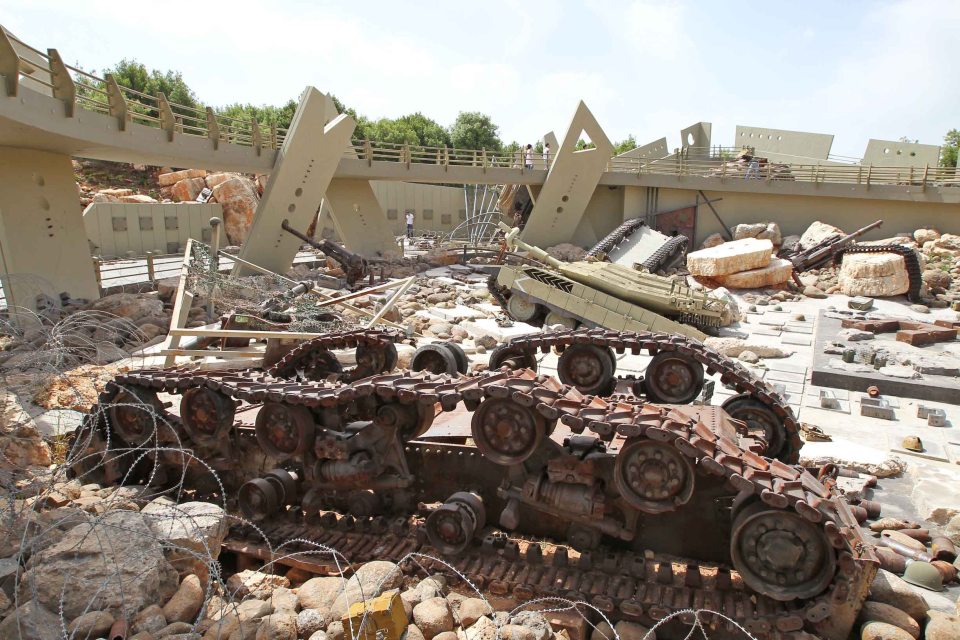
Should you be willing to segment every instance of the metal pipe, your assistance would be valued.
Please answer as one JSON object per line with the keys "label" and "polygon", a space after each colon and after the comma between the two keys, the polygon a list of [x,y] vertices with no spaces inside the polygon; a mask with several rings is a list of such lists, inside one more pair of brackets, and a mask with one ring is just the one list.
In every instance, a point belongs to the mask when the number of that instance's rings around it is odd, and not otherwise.
{"label": "metal pipe", "polygon": [[128,634],[128,626],[125,620],[119,619],[110,627],[108,638],[111,640],[125,640]]}
{"label": "metal pipe", "polygon": [[879,541],[879,545],[886,547],[907,558],[925,562],[932,562],[933,558],[930,554],[916,550],[887,537],[881,537]]}

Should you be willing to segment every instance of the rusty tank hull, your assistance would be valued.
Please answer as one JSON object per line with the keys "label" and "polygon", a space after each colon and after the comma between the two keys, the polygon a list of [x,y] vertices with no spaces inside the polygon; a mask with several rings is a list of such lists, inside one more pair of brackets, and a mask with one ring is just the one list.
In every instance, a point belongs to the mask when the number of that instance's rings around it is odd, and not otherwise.
{"label": "rusty tank hull", "polygon": [[[357,519],[405,520],[418,531],[415,547],[459,562],[483,555],[490,539],[554,539],[588,558],[610,553],[645,559],[651,551],[679,555],[686,570],[661,559],[652,575],[616,576],[614,594],[594,594],[620,618],[646,621],[697,605],[731,614],[762,638],[789,638],[808,630],[827,638],[843,638],[851,627],[876,569],[877,560],[861,535],[852,512],[833,487],[797,467],[759,455],[764,441],[750,436],[722,408],[667,405],[592,396],[527,369],[497,371],[473,377],[411,373],[375,375],[350,382],[294,379],[256,370],[199,371],[183,368],[125,373],[110,384],[75,435],[69,464],[74,477],[104,483],[141,480],[161,485],[185,482],[197,493],[225,493],[229,503],[255,522],[268,523],[295,512],[308,520],[324,513],[341,527]],[[499,585],[521,595],[550,591],[529,567],[495,573]],[[432,436],[429,430],[439,416],[467,411],[469,429]],[[576,594],[584,585],[572,584],[567,591]]]}

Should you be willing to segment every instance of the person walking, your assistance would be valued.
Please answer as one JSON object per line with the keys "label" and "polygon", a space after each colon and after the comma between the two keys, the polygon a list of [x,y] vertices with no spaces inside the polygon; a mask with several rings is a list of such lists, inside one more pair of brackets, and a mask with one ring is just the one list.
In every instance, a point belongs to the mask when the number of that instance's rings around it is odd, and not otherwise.
{"label": "person walking", "polygon": [[413,237],[413,230],[414,214],[412,210],[408,210],[405,215],[406,225],[407,233],[406,231],[407,238],[412,239]]}
{"label": "person walking", "polygon": [[528,169],[533,169],[533,148],[531,144],[527,144],[525,150],[525,167]]}
{"label": "person walking", "polygon": [[550,164],[550,146],[549,142],[545,142],[543,149],[543,157],[545,168],[549,170]]}

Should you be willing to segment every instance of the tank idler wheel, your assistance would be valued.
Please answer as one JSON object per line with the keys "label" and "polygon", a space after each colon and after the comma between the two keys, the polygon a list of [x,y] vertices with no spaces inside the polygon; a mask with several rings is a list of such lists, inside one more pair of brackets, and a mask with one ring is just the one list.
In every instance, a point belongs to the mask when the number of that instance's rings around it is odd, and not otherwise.
{"label": "tank idler wheel", "polygon": [[813,597],[820,594],[828,587],[836,571],[836,554],[821,529],[795,512],[768,508],[762,502],[756,501],[745,506],[734,518],[731,540],[731,556],[734,568],[740,573],[745,584],[759,593],[780,601],[789,601]]}
{"label": "tank idler wheel", "polygon": [[287,505],[295,503],[298,495],[299,477],[297,473],[288,471],[284,469],[274,469],[265,475],[264,479],[269,482],[274,486],[276,492],[278,503]]}
{"label": "tank idler wheel", "polygon": [[110,426],[114,434],[129,445],[136,446],[142,445],[152,437],[159,435],[158,431],[162,420],[161,415],[163,408],[155,392],[129,387],[121,387],[121,391],[114,399],[107,412]]}
{"label": "tank idler wheel", "polygon": [[221,392],[205,387],[195,387],[187,390],[183,394],[180,406],[181,416],[185,430],[192,439],[199,443],[209,443],[220,439],[230,430],[234,422],[236,405],[233,400]]}
{"label": "tank idler wheel", "polygon": [[576,328],[579,323],[577,319],[551,310],[546,316],[543,323],[545,327],[550,327],[556,325],[562,325],[565,329],[572,330]]}
{"label": "tank idler wheel", "polygon": [[263,478],[256,478],[243,484],[239,491],[238,501],[241,510],[245,517],[252,521],[259,521],[269,517],[278,511],[280,507],[280,499],[277,493],[276,485]]}
{"label": "tank idler wheel", "polygon": [[766,448],[763,455],[773,458],[777,457],[784,447],[786,439],[786,430],[783,422],[769,406],[748,394],[744,393],[730,397],[720,407],[732,418],[746,423],[748,435],[762,439],[766,442]]}
{"label": "tank idler wheel", "polygon": [[301,365],[297,363],[296,368],[302,370],[305,378],[310,381],[321,381],[326,380],[329,376],[334,375],[338,376],[343,373],[343,366],[332,352],[326,349],[319,349],[308,354]]}
{"label": "tank idler wheel", "polygon": [[654,514],[669,512],[688,502],[693,494],[695,482],[694,470],[689,460],[671,445],[651,440],[633,439],[626,443],[617,456],[614,471],[614,483],[624,500],[633,507],[645,513]]}
{"label": "tank idler wheel", "polygon": [[531,323],[542,313],[542,306],[537,303],[530,300],[523,295],[514,293],[509,298],[507,304],[507,312],[513,319],[520,322]]}
{"label": "tank idler wheel", "polygon": [[491,353],[489,360],[489,369],[493,370],[497,370],[504,366],[507,366],[512,369],[530,369],[536,372],[538,364],[535,351],[526,351],[510,344],[504,344],[496,347]]}
{"label": "tank idler wheel", "polygon": [[472,437],[477,447],[483,455],[499,465],[514,465],[522,463],[539,447],[547,432],[546,419],[531,407],[525,407],[508,398],[499,398],[491,397],[483,401],[474,412],[471,425]]}
{"label": "tank idler wheel", "polygon": [[265,402],[258,412],[255,425],[256,438],[262,449],[272,456],[279,457],[290,457],[303,454],[312,446],[315,426],[312,415],[308,409],[301,405],[290,405],[278,402]]}
{"label": "tank idler wheel", "polygon": [[478,494],[467,492],[457,492],[429,515],[426,521],[426,532],[430,544],[444,554],[455,555],[465,550],[471,541],[485,525],[486,512],[482,500]]}
{"label": "tank idler wheel", "polygon": [[357,379],[391,371],[395,368],[398,360],[398,354],[395,345],[391,342],[383,344],[359,344],[355,351],[356,369],[352,378]]}
{"label": "tank idler wheel", "polygon": [[452,342],[445,342],[441,344],[450,351],[454,357],[457,367],[457,372],[464,375],[467,374],[469,367],[469,358],[459,344]]}
{"label": "tank idler wheel", "polygon": [[692,357],[673,351],[661,351],[652,358],[645,371],[645,389],[648,399],[654,402],[672,404],[688,404],[696,398],[703,388],[704,374],[703,366]]}
{"label": "tank idler wheel", "polygon": [[605,347],[588,344],[574,344],[567,347],[559,357],[557,369],[560,380],[565,384],[574,386],[582,393],[588,395],[602,395],[609,392],[613,378],[613,360]]}
{"label": "tank idler wheel", "polygon": [[451,349],[447,348],[445,342],[421,345],[415,352],[411,360],[410,368],[414,371],[427,371],[434,374],[442,374],[457,375],[459,369],[456,357]]}

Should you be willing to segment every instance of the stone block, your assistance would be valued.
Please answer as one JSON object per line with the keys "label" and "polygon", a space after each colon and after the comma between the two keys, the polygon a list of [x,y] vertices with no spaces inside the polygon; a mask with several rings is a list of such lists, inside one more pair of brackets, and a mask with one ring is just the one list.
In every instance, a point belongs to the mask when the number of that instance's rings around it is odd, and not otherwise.
{"label": "stone block", "polygon": [[717,246],[693,252],[687,255],[687,267],[692,275],[714,277],[762,268],[769,265],[773,250],[773,243],[767,239],[759,240],[752,237],[740,240],[727,242]]}
{"label": "stone block", "polygon": [[838,280],[842,294],[850,296],[862,296],[879,297],[901,295],[909,290],[909,280],[903,256],[890,253],[879,253],[877,254],[844,254]]}
{"label": "stone block", "polygon": [[201,169],[186,169],[183,170],[160,174],[158,177],[158,182],[161,187],[174,185],[176,183],[182,180],[194,178],[203,178],[207,175],[205,170]]}
{"label": "stone block", "polygon": [[177,182],[171,188],[171,199],[177,202],[191,202],[195,200],[199,194],[206,186],[203,178],[197,177],[195,178],[188,178]]}
{"label": "stone block", "polygon": [[764,267],[717,277],[718,282],[727,287],[741,289],[767,287],[783,283],[790,280],[793,267],[789,260],[778,258],[771,258],[769,264]]}

